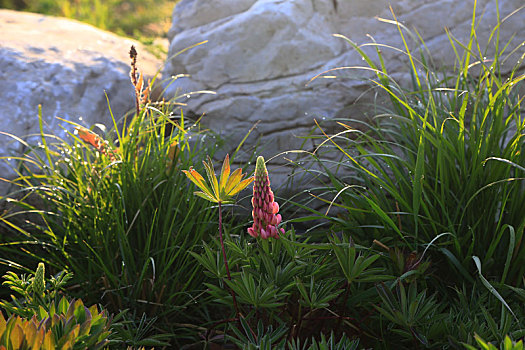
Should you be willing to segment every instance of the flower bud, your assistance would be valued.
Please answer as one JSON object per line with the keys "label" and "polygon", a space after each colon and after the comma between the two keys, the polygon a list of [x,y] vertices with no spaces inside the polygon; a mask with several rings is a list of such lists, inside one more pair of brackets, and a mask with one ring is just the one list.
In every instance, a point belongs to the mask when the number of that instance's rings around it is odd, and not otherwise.
{"label": "flower bud", "polygon": [[44,263],[40,262],[35,273],[32,284],[32,289],[35,294],[39,295],[43,295],[45,288],[45,267]]}

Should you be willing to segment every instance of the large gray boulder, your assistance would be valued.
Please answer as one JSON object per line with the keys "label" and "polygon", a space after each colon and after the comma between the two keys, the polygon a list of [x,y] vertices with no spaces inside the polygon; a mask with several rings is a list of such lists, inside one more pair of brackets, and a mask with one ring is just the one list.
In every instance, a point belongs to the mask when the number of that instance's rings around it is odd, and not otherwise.
{"label": "large gray boulder", "polygon": [[[25,139],[31,135],[39,132],[38,121],[38,105],[42,105],[42,115],[47,131],[64,136],[58,124],[65,124],[55,117],[73,121],[89,126],[95,123],[101,123],[111,127],[112,123],[106,97],[106,93],[115,118],[120,118],[134,107],[133,87],[129,77],[130,65],[129,52],[131,45],[135,45],[139,53],[139,68],[147,75],[152,76],[159,70],[162,63],[143,48],[140,44],[76,21],[34,14],[4,10],[0,10],[0,115],[0,131],[12,134]],[[18,156],[23,150],[21,144],[4,135],[0,135],[0,156]],[[11,179],[14,175],[7,163],[0,161],[0,178]],[[6,182],[0,181],[0,195],[5,194],[8,189]],[[35,143],[37,138],[33,137],[30,141]]]}
{"label": "large gray boulder", "polygon": [[[341,117],[364,118],[370,106],[353,104],[371,86],[362,79],[370,76],[370,72],[359,70],[336,71],[337,79],[317,79],[309,83],[311,78],[329,69],[344,66],[363,66],[364,62],[356,51],[345,41],[331,35],[335,33],[342,34],[358,44],[376,42],[400,48],[404,47],[396,26],[377,18],[393,19],[390,4],[398,20],[410,29],[416,28],[424,40],[436,63],[446,69],[453,65],[455,59],[445,28],[462,42],[468,42],[474,1],[438,0],[363,1],[354,0],[181,0],[174,10],[172,27],[169,33],[170,49],[164,72],[165,76],[186,73],[188,77],[176,80],[168,89],[168,93],[213,90],[216,94],[193,95],[185,100],[188,110],[200,116],[204,114],[203,123],[225,136],[233,136],[230,141],[234,146],[255,123],[260,120],[254,136],[262,136],[262,155],[272,156],[280,152],[297,148],[303,140],[296,137],[307,134],[313,125],[313,119]],[[495,0],[479,0],[477,6],[478,19],[483,15],[477,30],[479,44],[484,45],[497,21],[497,9]],[[525,39],[525,9],[506,19],[500,29],[501,43],[505,43],[514,35],[512,48]],[[409,82],[405,55],[383,46],[388,71],[403,84]],[[523,5],[523,0],[500,0],[498,4],[501,19]],[[172,58],[179,51],[203,40],[208,42]],[[375,95],[371,93],[360,99],[371,101]],[[367,53],[373,53],[374,47],[364,47]]]}

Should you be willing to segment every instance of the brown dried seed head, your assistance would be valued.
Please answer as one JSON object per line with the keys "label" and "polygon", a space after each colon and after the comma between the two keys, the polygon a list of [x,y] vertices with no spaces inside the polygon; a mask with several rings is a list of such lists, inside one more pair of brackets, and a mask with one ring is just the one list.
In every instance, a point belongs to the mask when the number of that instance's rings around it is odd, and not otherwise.
{"label": "brown dried seed head", "polygon": [[136,60],[137,56],[137,52],[134,46],[135,45],[132,45],[130,50],[129,53],[130,57],[132,60]]}

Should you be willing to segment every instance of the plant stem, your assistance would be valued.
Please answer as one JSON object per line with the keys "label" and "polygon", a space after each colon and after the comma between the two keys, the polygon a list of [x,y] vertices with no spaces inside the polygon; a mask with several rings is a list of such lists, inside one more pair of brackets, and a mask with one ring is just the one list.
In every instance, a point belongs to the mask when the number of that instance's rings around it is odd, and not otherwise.
{"label": "plant stem", "polygon": [[270,255],[269,248],[269,243],[267,239],[262,239],[261,242],[262,247],[265,254],[268,256]]}
{"label": "plant stem", "polygon": [[347,280],[347,282],[345,282],[345,291],[343,303],[341,313],[338,320],[335,333],[336,332],[337,333],[341,325],[342,319],[343,321],[344,316],[343,316],[345,311],[348,300],[350,288],[350,284]]}
{"label": "plant stem", "polygon": [[213,324],[206,330],[205,339],[208,340],[209,340],[209,336],[211,332],[212,331],[218,326],[224,323],[234,322],[235,321],[239,321],[239,319],[235,318],[229,318],[217,322]]}
{"label": "plant stem", "polygon": [[[225,264],[228,280],[231,280],[231,276],[230,273],[224,245],[223,241],[222,226],[222,212],[221,203],[219,200],[218,204],[219,214],[219,233],[222,252],[223,258]],[[232,296],[234,306],[236,314],[236,317],[239,318],[239,312],[236,299],[236,295],[230,287],[230,292]]]}
{"label": "plant stem", "polygon": [[298,321],[296,326],[295,331],[292,337],[296,337],[300,334],[300,330],[302,325],[304,315],[302,314],[302,310],[301,305],[299,305],[298,314]]}

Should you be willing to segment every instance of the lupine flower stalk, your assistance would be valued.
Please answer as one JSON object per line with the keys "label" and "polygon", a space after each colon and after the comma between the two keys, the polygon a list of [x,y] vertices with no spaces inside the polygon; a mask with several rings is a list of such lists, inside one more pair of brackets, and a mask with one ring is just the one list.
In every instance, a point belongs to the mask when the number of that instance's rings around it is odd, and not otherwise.
{"label": "lupine flower stalk", "polygon": [[248,228],[248,233],[255,238],[260,237],[264,239],[267,239],[271,237],[279,239],[279,234],[284,234],[285,232],[283,228],[276,227],[281,223],[282,218],[280,214],[278,214],[279,208],[278,203],[274,201],[274,195],[270,187],[270,183],[267,168],[266,169],[264,158],[259,156],[256,163],[255,178],[253,189],[252,205],[253,207],[252,215],[254,222],[252,227]]}

